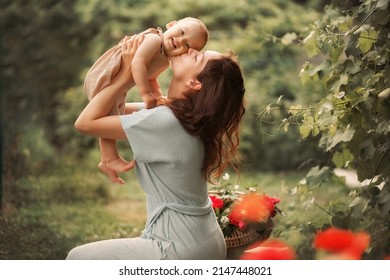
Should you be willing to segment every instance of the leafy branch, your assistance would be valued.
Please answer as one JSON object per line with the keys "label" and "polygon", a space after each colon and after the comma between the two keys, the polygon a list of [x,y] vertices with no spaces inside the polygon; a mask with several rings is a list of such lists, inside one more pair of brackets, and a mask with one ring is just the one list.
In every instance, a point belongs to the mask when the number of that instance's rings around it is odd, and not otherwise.
{"label": "leafy branch", "polygon": [[[289,115],[281,120],[278,129],[283,126],[287,130],[289,124],[298,125],[301,138],[305,139],[311,136],[320,136],[319,145],[331,156],[331,160],[327,166],[315,166],[310,169],[305,179],[299,183],[299,187],[309,192],[316,191],[308,187],[326,181],[346,187],[346,182],[342,185],[333,170],[337,168],[348,168],[355,171],[361,187],[350,192],[351,202],[341,202],[347,207],[334,213],[315,202],[314,197],[310,197],[308,201],[329,215],[333,225],[345,228],[363,228],[374,233],[379,240],[388,240],[390,236],[390,168],[390,110],[389,103],[390,89],[390,53],[387,44],[390,31],[390,21],[389,0],[365,0],[353,9],[349,16],[334,7],[327,9],[323,19],[317,22],[302,43],[310,57],[317,57],[321,62],[317,65],[307,62],[303,65],[300,76],[303,85],[309,82],[321,83],[328,94],[316,104],[304,107],[296,104],[287,108],[280,104],[270,104],[258,115],[261,121],[268,121],[267,117],[277,110],[288,111]],[[371,252],[390,251],[390,244],[375,242]],[[351,29],[351,19],[363,18],[364,19]],[[349,31],[339,33],[332,30],[345,30]]]}

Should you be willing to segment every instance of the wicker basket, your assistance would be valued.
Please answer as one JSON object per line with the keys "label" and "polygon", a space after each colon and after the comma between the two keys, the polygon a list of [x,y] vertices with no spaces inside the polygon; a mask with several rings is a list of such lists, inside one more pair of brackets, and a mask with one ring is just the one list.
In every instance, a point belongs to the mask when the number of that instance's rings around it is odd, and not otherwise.
{"label": "wicker basket", "polygon": [[225,240],[227,248],[233,248],[238,247],[249,244],[250,243],[256,240],[261,239],[262,239],[262,234],[253,228],[250,228],[250,229],[243,232],[238,229],[234,230],[229,236],[225,236]]}
{"label": "wicker basket", "polygon": [[225,240],[227,249],[227,259],[238,259],[247,248],[253,243],[269,238],[270,235],[273,229],[273,223],[271,219],[269,219],[263,231],[258,231],[253,227],[249,227],[246,231],[241,231],[237,229],[232,232],[229,236],[225,236]]}

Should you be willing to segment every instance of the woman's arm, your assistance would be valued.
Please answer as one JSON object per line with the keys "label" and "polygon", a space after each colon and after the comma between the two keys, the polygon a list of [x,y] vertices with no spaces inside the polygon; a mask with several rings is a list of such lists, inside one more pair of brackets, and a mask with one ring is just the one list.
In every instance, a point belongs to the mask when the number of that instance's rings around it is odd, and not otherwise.
{"label": "woman's arm", "polygon": [[126,103],[125,106],[125,110],[124,114],[131,114],[135,112],[137,112],[145,107],[145,106],[144,102],[132,102],[130,103]]}
{"label": "woman's arm", "polygon": [[79,131],[84,134],[111,139],[127,139],[121,124],[119,116],[107,116],[120,94],[129,90],[132,78],[131,69],[130,65],[136,51],[143,39],[143,35],[135,36],[125,40],[122,44],[122,52],[121,69],[110,85],[99,92],[87,105],[81,113],[75,123],[75,128]]}

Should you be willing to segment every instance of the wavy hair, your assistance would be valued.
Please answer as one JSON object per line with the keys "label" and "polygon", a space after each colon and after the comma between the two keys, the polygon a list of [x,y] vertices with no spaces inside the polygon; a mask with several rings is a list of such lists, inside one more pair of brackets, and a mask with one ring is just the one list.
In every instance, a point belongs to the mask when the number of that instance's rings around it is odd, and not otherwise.
{"label": "wavy hair", "polygon": [[189,133],[202,139],[205,149],[205,155],[202,168],[202,172],[209,182],[213,182],[212,178],[219,178],[227,167],[231,166],[238,171],[237,162],[235,155],[239,145],[239,126],[245,112],[244,101],[244,82],[241,70],[234,55],[231,53],[224,54],[222,58],[209,60],[202,71],[197,78],[202,84],[200,91],[189,91],[185,93],[186,98],[174,99],[168,105],[184,127]]}

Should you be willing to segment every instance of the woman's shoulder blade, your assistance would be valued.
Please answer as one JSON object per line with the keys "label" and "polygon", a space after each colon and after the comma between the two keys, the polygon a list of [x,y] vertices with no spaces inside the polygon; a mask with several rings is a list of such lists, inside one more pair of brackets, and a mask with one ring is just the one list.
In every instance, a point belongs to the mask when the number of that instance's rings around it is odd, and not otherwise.
{"label": "woman's shoulder blade", "polygon": [[127,115],[121,116],[121,120],[124,127],[128,127],[130,126],[146,124],[151,127],[160,128],[179,124],[179,122],[169,107],[165,106],[161,106],[151,109],[141,109],[140,111]]}

